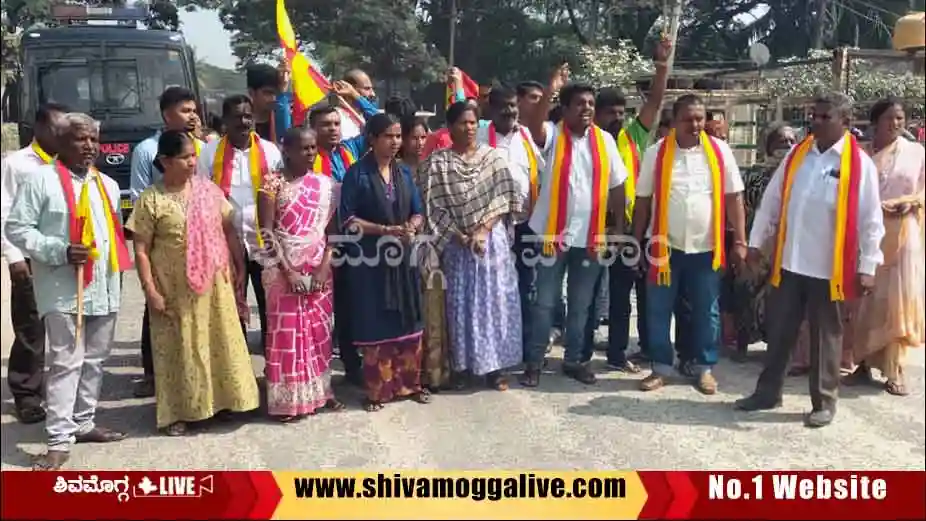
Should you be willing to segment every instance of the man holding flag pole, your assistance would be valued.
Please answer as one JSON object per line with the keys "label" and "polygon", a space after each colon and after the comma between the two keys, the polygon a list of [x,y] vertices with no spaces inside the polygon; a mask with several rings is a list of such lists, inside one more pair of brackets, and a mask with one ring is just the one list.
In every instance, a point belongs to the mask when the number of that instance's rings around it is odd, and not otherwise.
{"label": "man holding flag pole", "polygon": [[99,123],[84,114],[70,113],[62,116],[60,144],[57,162],[39,168],[23,187],[12,208],[6,224],[7,239],[31,257],[35,274],[36,304],[46,328],[46,396],[48,448],[46,454],[37,457],[33,468],[37,470],[58,470],[68,459],[72,443],[101,443],[118,441],[126,437],[123,433],[97,426],[94,421],[103,375],[103,363],[109,354],[120,304],[121,273],[132,266],[126,243],[118,204],[120,193],[118,183],[93,168],[99,152]]}

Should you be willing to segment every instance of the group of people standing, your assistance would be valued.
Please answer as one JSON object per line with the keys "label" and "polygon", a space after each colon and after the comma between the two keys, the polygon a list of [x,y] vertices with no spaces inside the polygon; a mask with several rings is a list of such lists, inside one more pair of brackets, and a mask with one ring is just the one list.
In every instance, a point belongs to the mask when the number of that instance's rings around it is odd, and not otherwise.
{"label": "group of people standing", "polygon": [[[609,316],[608,367],[625,373],[641,373],[640,360],[652,363],[652,372],[640,381],[641,391],[655,391],[675,377],[676,365],[704,394],[716,393],[722,311],[730,316],[740,353],[755,340],[768,342],[768,355],[755,393],[735,404],[744,411],[778,407],[791,356],[805,327],[812,403],[808,426],[826,426],[834,418],[844,343],[855,356],[853,383],[871,381],[871,369],[881,369],[887,392],[904,395],[903,352],[923,342],[923,254],[921,237],[924,177],[924,148],[901,137],[903,107],[889,99],[872,108],[874,162],[849,129],[853,106],[843,94],[821,96],[813,103],[810,133],[799,142],[792,128],[777,125],[768,132],[764,162],[742,177],[732,150],[699,97],[685,94],[659,119],[666,88],[668,43],[656,50],[657,71],[646,102],[632,120],[621,92],[568,81],[568,68],[557,69],[549,84],[494,85],[484,98],[466,99],[458,70],[448,75],[458,94],[447,111],[446,129],[432,132],[407,101],[391,99],[380,113],[369,76],[354,70],[334,86],[334,100],[312,108],[304,125],[288,126],[286,82],[272,66],[248,70],[248,95],[231,96],[221,105],[224,134],[204,142],[197,134],[196,98],[186,89],[170,87],[160,97],[165,129],[135,147],[132,168],[133,210],[125,226],[133,239],[136,268],[146,299],[142,344],[145,376],[136,393],[157,398],[157,427],[169,435],[183,435],[191,423],[257,409],[260,398],[245,339],[249,323],[248,282],[258,300],[268,412],[283,423],[346,406],[336,398],[330,377],[336,348],[349,381],[365,389],[364,409],[372,412],[401,397],[427,404],[441,390],[477,384],[504,392],[509,369],[523,363],[522,386],[538,387],[555,323],[564,325],[564,374],[586,385],[596,383],[590,364],[600,315]],[[111,202],[119,199],[115,182],[92,167],[99,151],[99,124],[84,115],[48,105],[38,112],[35,143],[4,161],[4,248],[17,296],[35,281],[38,324],[18,332],[9,375],[21,421],[46,421],[49,450],[35,461],[38,469],[60,469],[73,442],[115,442],[125,435],[94,424],[94,412],[118,310],[126,233]],[[45,330],[45,395],[24,391],[23,369]],[[628,356],[632,292],[639,308],[640,353]],[[77,283],[84,284],[83,331],[75,343]],[[95,241],[89,248],[78,231],[91,222]],[[345,139],[341,124],[350,122],[361,132]],[[77,282],[74,266],[93,275]],[[608,292],[607,313],[600,309],[602,292]]]}

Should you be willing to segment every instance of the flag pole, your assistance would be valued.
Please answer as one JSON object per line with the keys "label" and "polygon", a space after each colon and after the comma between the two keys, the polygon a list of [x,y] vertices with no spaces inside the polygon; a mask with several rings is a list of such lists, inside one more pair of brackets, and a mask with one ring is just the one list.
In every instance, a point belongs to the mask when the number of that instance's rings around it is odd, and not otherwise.
{"label": "flag pole", "polygon": [[85,264],[78,264],[76,273],[77,289],[76,317],[74,342],[76,347],[81,342],[84,317],[84,283],[83,285]]}
{"label": "flag pole", "polygon": [[451,0],[451,9],[449,33],[449,59],[448,63],[451,68],[454,66],[456,30],[457,8],[456,0]]}

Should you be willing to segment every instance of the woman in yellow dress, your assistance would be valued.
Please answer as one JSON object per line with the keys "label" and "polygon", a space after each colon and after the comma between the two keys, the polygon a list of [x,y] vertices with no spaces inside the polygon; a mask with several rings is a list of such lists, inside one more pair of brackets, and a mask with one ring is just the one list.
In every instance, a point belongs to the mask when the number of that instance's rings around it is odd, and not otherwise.
{"label": "woman in yellow dress", "polygon": [[150,309],[153,359],[156,375],[157,427],[172,436],[184,435],[188,423],[207,419],[217,415],[254,410],[259,406],[258,389],[238,317],[232,274],[245,274],[242,248],[231,219],[232,209],[219,188],[209,181],[194,176],[196,157],[193,143],[185,133],[167,130],[160,136],[155,167],[163,172],[163,181],[151,186],[140,195],[126,227],[133,231],[138,275]]}

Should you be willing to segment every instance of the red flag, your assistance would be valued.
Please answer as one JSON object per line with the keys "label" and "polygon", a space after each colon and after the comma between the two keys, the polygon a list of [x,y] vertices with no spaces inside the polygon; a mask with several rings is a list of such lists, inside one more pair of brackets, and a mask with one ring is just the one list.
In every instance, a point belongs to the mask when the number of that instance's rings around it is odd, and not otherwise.
{"label": "red flag", "polygon": [[[460,70],[464,98],[471,98],[478,99],[479,93],[479,85],[464,72]],[[454,85],[452,83],[448,83],[447,88],[447,105],[448,107],[457,101]]]}

